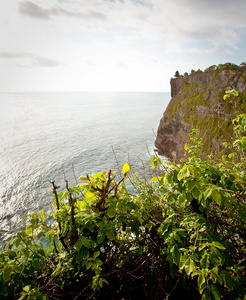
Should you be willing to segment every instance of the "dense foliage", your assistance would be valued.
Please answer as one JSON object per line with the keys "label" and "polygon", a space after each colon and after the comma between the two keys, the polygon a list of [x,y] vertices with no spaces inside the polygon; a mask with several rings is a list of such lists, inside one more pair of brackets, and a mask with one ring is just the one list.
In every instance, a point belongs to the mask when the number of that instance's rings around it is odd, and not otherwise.
{"label": "dense foliage", "polygon": [[[202,144],[194,129],[191,135],[191,145],[185,147],[189,156],[181,165],[162,161],[159,157],[153,156],[151,164],[153,174],[150,181],[132,173],[128,164],[124,165],[121,178],[117,180],[115,172],[100,172],[91,176],[79,177],[80,183],[73,187],[69,187],[66,181],[66,191],[58,192],[59,187],[52,181],[54,199],[52,216],[53,221],[47,220],[44,211],[29,214],[26,219],[26,230],[18,232],[5,246],[0,255],[0,294],[3,299],[85,299],[222,299],[245,299],[246,291],[246,173],[246,162],[245,158],[246,146],[246,115],[241,115],[234,121],[235,129],[234,143],[226,146],[233,151],[227,156],[221,157],[221,161],[216,163],[212,159],[202,160],[199,155]],[[133,185],[135,191],[130,193],[127,189],[126,179]]]}
{"label": "dense foliage", "polygon": [[[237,65],[233,63],[226,63],[217,65],[213,65],[205,69],[204,71],[212,71],[214,70],[218,72],[222,70],[236,70],[246,68],[246,63],[244,62],[243,62],[239,65]],[[174,75],[175,78],[183,77],[188,76],[192,74],[198,73],[202,71],[199,69],[195,71],[193,68],[190,72],[190,74],[187,73],[189,72],[185,72],[183,75],[178,72],[180,71],[176,71]]]}

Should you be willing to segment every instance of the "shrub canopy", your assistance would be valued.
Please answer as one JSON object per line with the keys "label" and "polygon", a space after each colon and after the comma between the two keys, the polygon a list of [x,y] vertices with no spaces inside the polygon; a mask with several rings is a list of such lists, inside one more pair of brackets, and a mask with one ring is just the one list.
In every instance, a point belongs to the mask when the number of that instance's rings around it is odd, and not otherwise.
{"label": "shrub canopy", "polygon": [[[134,175],[127,162],[124,166],[118,180],[115,172],[100,172],[91,176],[81,176],[77,185],[69,188],[67,181],[65,192],[58,192],[59,187],[52,181],[53,202],[51,215],[47,218],[44,211],[31,213],[26,218],[26,230],[17,232],[0,253],[0,294],[3,299],[96,299],[189,299],[245,299],[246,280],[246,162],[245,158],[246,146],[246,115],[240,115],[234,122],[234,141],[226,146],[232,151],[217,163],[210,158],[203,160],[199,157],[202,144],[194,129],[191,135],[191,144],[185,146],[189,156],[179,164],[164,162],[159,157],[153,156],[151,164],[152,177]],[[128,192],[128,181],[134,188],[134,192]]]}

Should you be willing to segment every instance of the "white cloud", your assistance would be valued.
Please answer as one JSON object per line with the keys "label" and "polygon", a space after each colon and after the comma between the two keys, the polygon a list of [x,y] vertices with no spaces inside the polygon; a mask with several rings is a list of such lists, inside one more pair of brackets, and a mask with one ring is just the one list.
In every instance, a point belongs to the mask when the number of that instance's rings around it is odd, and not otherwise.
{"label": "white cloud", "polygon": [[16,64],[16,65],[20,67],[55,67],[64,65],[63,63],[58,61],[58,60],[45,57],[40,57],[34,54],[22,52],[19,53],[15,52],[0,52],[0,58],[7,59],[16,60],[20,62]]}
{"label": "white cloud", "polygon": [[45,20],[50,19],[50,14],[49,10],[43,8],[32,2],[28,1],[23,1],[19,3],[19,12],[22,14],[35,18],[43,19]]}
{"label": "white cloud", "polygon": [[243,15],[246,10],[246,2],[238,0],[233,2],[229,1],[211,1],[179,0],[175,1],[171,0],[162,1],[160,0],[138,1],[125,0],[124,2],[118,1],[113,2],[98,0],[57,1],[53,0],[45,1],[31,1],[23,0],[19,2],[19,11],[22,16],[30,17],[40,21],[50,22],[57,28],[62,31],[72,31],[77,30],[86,31],[92,33],[103,32],[111,35],[119,42],[134,43],[142,40],[155,41],[159,41],[164,40],[168,43],[176,43],[180,45],[188,41],[200,41],[205,39],[215,45],[219,43],[227,47],[236,44],[240,39],[236,31],[237,28],[241,28],[246,26],[246,20]]}
{"label": "white cloud", "polygon": [[[169,88],[169,78],[176,70],[202,68],[194,58],[203,56],[208,61],[210,56],[213,65],[218,52],[220,56],[231,55],[237,52],[244,37],[246,22],[244,15],[246,8],[246,0],[209,0],[205,1],[189,0],[82,0],[19,0],[0,2],[0,33],[1,37],[0,60],[0,66],[4,73],[0,75],[6,77],[0,83],[4,87],[12,88],[24,86],[27,78],[34,88],[42,87],[41,80],[44,88],[51,89],[118,89],[148,89],[165,90]],[[56,81],[52,80],[55,75]]]}
{"label": "white cloud", "polygon": [[65,17],[78,18],[82,20],[91,20],[89,21],[97,20],[104,21],[107,19],[106,15],[105,15],[99,11],[95,10],[87,10],[86,12],[82,12],[76,9],[64,9],[55,5],[53,7],[49,8],[42,7],[42,6],[30,1],[24,0],[23,1],[19,3],[19,10],[20,14],[22,14],[35,19],[35,18],[43,20],[50,20],[57,17]]}

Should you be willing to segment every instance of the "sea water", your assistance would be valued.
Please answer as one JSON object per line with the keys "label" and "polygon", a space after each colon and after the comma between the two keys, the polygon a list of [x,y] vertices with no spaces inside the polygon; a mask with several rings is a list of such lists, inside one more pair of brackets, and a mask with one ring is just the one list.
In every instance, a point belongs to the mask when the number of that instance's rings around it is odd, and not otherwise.
{"label": "sea water", "polygon": [[21,221],[27,213],[43,209],[48,212],[53,196],[48,194],[52,187],[49,180],[55,180],[56,184],[61,186],[60,191],[65,190],[64,172],[70,186],[76,184],[76,178],[82,175],[91,174],[101,171],[117,170],[118,166],[122,167],[125,162],[130,162],[131,167],[135,167],[149,161],[149,153],[153,153],[155,136],[161,118],[170,99],[170,93],[93,93],[78,92],[74,93],[6,93],[0,94],[0,246],[9,239],[12,234],[21,229]]}

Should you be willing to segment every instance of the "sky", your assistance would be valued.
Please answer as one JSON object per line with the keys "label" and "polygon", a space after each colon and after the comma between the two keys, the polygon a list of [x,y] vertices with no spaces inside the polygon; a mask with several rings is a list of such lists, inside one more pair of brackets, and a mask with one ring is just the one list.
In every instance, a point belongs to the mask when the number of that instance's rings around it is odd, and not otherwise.
{"label": "sky", "polygon": [[199,69],[203,70],[210,66],[228,62],[239,64],[246,61],[246,0],[107,0],[1,0],[0,7],[0,92],[91,91],[117,91],[170,92],[170,79],[178,70],[180,74]]}

